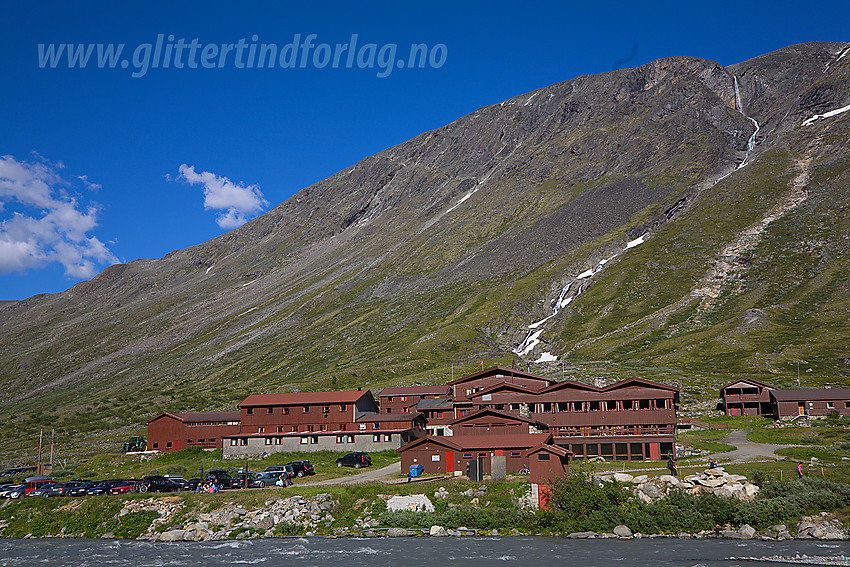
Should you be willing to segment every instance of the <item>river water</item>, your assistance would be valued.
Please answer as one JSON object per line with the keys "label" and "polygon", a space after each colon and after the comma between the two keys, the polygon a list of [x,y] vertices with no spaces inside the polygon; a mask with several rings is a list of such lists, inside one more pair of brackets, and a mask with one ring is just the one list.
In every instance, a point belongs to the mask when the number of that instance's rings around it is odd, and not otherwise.
{"label": "river water", "polygon": [[442,538],[405,538],[355,539],[291,538],[174,544],[111,540],[61,539],[29,540],[0,540],[0,567],[67,566],[79,567],[124,566],[197,566],[210,567],[244,565],[279,566],[305,566],[434,567],[498,565],[523,565],[527,567],[638,566],[642,567],[671,566],[695,567],[802,564],[807,565],[850,565],[850,542],[787,541],[781,542],[714,540],[645,539],[625,541],[613,540],[575,540],[542,537]]}

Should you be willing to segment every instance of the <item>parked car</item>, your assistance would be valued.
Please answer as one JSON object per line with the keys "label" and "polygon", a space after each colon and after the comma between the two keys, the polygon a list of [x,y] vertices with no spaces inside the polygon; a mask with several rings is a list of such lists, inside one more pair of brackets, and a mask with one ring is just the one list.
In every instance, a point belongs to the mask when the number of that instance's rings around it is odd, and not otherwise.
{"label": "parked car", "polygon": [[[265,471],[257,474],[251,482],[251,486],[263,488],[269,486],[274,486],[286,469],[287,465],[280,465],[281,470]],[[292,471],[290,467],[290,472],[292,475]]]}
{"label": "parked car", "polygon": [[358,469],[365,466],[371,466],[371,459],[369,455],[363,452],[351,452],[335,460],[337,467],[348,466]]}
{"label": "parked car", "polygon": [[193,491],[193,492],[197,490],[198,486],[203,484],[203,479],[197,478],[192,478],[187,481],[187,485],[184,489],[189,491]]}
{"label": "parked car", "polygon": [[206,481],[215,483],[219,489],[226,488],[231,488],[232,479],[231,475],[227,472],[223,470],[212,470],[208,472],[206,477]]}
{"label": "parked car", "polygon": [[26,497],[34,496],[38,496],[49,497],[53,489],[57,485],[54,481],[53,483],[44,484],[39,487],[26,492]]}
{"label": "parked car", "polygon": [[111,479],[107,480],[101,481],[86,490],[86,496],[94,496],[110,494],[112,488],[124,482],[122,479]]}
{"label": "parked car", "polygon": [[181,490],[189,490],[189,483],[182,475],[166,474],[165,473],[164,477],[181,486]]}
{"label": "parked car", "polygon": [[250,485],[251,480],[254,478],[254,473],[248,472],[250,473],[238,473],[234,476],[231,479],[229,488],[242,488]]}
{"label": "parked car", "polygon": [[26,478],[24,482],[25,486],[25,493],[29,494],[28,493],[32,491],[40,488],[46,485],[55,483],[55,479],[50,477],[42,476],[34,476]]}
{"label": "parked car", "polygon": [[71,490],[80,486],[87,481],[81,480],[73,480],[60,483],[52,485],[51,490],[48,496],[68,496]]}
{"label": "parked car", "polygon": [[116,485],[110,488],[109,493],[113,495],[128,494],[126,493],[137,492],[136,488],[141,481],[137,479],[127,479],[122,481]]}
{"label": "parked car", "polygon": [[145,476],[137,483],[136,488],[138,492],[174,492],[182,490],[182,487],[177,483],[163,476],[153,475],[149,476]]}
{"label": "parked car", "polygon": [[309,475],[315,474],[314,467],[309,460],[300,460],[296,461],[292,461],[285,466],[290,466],[294,472],[295,475],[300,478]]}
{"label": "parked car", "polygon": [[8,485],[4,488],[0,490],[0,497],[17,499],[23,496],[25,492],[25,484],[11,484],[13,485]]}
{"label": "parked car", "polygon": [[86,481],[78,486],[71,488],[67,491],[67,495],[74,497],[86,496],[88,489],[92,488],[97,485],[100,481]]}

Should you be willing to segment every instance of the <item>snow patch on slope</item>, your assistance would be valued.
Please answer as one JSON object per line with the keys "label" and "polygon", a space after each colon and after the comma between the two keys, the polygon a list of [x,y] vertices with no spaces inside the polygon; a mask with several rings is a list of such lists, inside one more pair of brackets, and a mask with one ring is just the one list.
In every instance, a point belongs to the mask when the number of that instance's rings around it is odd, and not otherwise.
{"label": "snow patch on slope", "polygon": [[850,109],[850,104],[841,108],[827,112],[823,114],[813,116],[802,123],[803,127],[809,125],[815,122],[816,120],[821,119],[829,118],[840,114],[846,112]]}

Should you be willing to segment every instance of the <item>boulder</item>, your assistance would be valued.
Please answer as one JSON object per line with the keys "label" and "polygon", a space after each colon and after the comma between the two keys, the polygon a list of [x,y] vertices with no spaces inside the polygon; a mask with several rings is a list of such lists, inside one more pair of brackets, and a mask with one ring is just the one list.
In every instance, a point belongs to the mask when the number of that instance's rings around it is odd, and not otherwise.
{"label": "boulder", "polygon": [[647,482],[650,478],[646,475],[640,475],[633,478],[633,482],[637,484],[641,484]]}
{"label": "boulder", "polygon": [[184,541],[187,532],[181,529],[179,530],[172,530],[164,532],[160,535],[160,541],[167,542],[171,542]]}
{"label": "boulder", "polygon": [[393,527],[388,529],[387,534],[388,537],[405,537],[410,536],[414,534],[412,531],[402,528]]}
{"label": "boulder", "polygon": [[678,485],[679,481],[680,480],[676,477],[671,475],[659,475],[661,476],[657,477],[659,481],[668,484]]}
{"label": "boulder", "polygon": [[632,538],[633,534],[632,530],[628,527],[624,525],[617,525],[613,530],[614,535],[621,538]]}
{"label": "boulder", "polygon": [[566,537],[573,539],[594,539],[598,536],[593,532],[575,532],[570,534]]}
{"label": "boulder", "polygon": [[756,535],[756,530],[748,524],[744,524],[738,531],[738,533],[742,539],[753,539]]}
{"label": "boulder", "polygon": [[409,510],[418,511],[434,512],[434,506],[425,494],[415,494],[407,496],[392,496],[387,502],[387,511]]}
{"label": "boulder", "polygon": [[639,487],[639,491],[641,492],[650,498],[659,498],[663,495],[660,489],[654,485],[649,483],[645,483]]}
{"label": "boulder", "polygon": [[634,480],[634,478],[631,474],[621,473],[617,472],[619,473],[614,473],[613,478],[615,481],[623,483],[632,483]]}
{"label": "boulder", "polygon": [[434,525],[430,527],[429,535],[433,537],[444,537],[449,536],[445,528],[438,525]]}

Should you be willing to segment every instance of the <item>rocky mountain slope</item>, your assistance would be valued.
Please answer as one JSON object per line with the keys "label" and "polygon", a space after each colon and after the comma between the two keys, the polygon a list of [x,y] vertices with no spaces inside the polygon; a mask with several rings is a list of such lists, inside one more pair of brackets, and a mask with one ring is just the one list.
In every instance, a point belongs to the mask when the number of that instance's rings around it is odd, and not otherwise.
{"label": "rocky mountain slope", "polygon": [[797,360],[809,382],[838,382],[848,370],[848,236],[850,112],[836,112],[850,105],[850,44],[810,43],[786,48],[728,68],[694,57],[671,57],[639,67],[572,79],[481,109],[450,124],[379,153],[305,189],[266,214],[218,238],[161,258],[114,266],[64,292],[0,305],[0,413],[4,438],[28,435],[33,425],[51,423],[66,432],[101,431],[136,424],[158,410],[201,410],[229,406],[251,392],[441,381],[484,362],[534,364],[537,372],[561,372],[562,361],[575,373],[636,374],[709,388],[735,374],[755,375],[781,384],[795,376]]}

